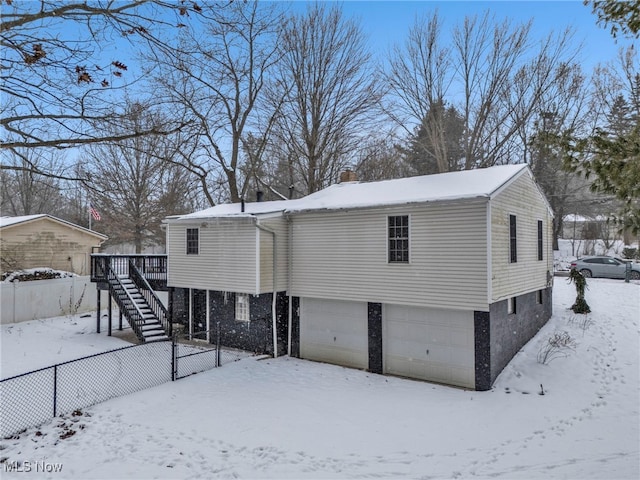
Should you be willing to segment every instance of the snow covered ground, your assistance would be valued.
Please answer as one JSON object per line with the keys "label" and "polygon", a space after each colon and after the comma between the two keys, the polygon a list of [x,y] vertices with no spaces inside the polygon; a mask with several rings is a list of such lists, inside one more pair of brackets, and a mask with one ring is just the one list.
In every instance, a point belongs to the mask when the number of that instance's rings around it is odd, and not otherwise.
{"label": "snow covered ground", "polygon": [[[103,315],[101,319],[101,334],[96,334],[96,316],[95,312],[87,314],[67,316],[3,325],[1,329],[0,346],[0,377],[5,378],[82,357],[130,345],[131,344],[115,336],[107,336],[108,319]],[[113,316],[114,332],[117,328],[118,319],[117,314]]]}
{"label": "snow covered ground", "polygon": [[[591,279],[586,297],[593,311],[588,317],[577,316],[568,309],[575,299],[575,288],[563,278],[555,278],[553,318],[511,362],[489,392],[474,392],[290,358],[266,359],[249,358],[174,382],[96,405],[0,442],[1,478],[145,479],[150,478],[489,478],[640,479],[640,317],[640,284],[611,280]],[[2,327],[2,374],[29,369],[86,354],[91,349],[117,348],[122,341],[93,333],[95,319],[60,319]],[[567,331],[576,346],[544,366],[536,359],[553,334]],[[18,462],[31,473],[6,472]]]}

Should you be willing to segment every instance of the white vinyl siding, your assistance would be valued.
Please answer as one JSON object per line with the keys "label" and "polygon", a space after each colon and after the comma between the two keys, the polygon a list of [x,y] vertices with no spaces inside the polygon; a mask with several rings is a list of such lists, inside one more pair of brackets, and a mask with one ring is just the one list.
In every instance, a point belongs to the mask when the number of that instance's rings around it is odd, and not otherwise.
{"label": "white vinyl siding", "polygon": [[[175,223],[167,225],[168,265],[168,286],[177,287],[222,291],[249,293],[256,293],[256,226],[250,218],[249,221],[230,221],[216,220],[194,224]],[[199,255],[186,255],[186,228],[199,228]]]}
{"label": "white vinyl siding", "polygon": [[[284,291],[288,289],[288,258],[289,250],[288,245],[289,241],[288,222],[283,216],[260,221],[260,225],[276,233],[277,260],[276,271],[277,272],[276,285],[277,291]],[[260,284],[259,293],[267,293],[273,291],[273,235],[264,231],[260,231]]]}
{"label": "white vinyl siding", "polygon": [[[432,203],[382,209],[364,209],[340,212],[304,213],[293,216],[293,236],[291,293],[302,298],[308,296],[337,299],[478,310],[487,310],[487,263],[486,198],[452,203]],[[411,264],[388,264],[388,216],[410,215],[410,224]]]}
{"label": "white vinyl siding", "polygon": [[[526,171],[500,191],[491,202],[491,274],[492,278],[491,293],[491,303],[545,288],[548,281],[546,272],[552,272],[552,251],[550,226],[552,217],[542,195]],[[517,219],[517,263],[510,263],[510,227],[509,223],[510,215],[515,215]],[[538,220],[543,221],[543,261],[538,260]]]}

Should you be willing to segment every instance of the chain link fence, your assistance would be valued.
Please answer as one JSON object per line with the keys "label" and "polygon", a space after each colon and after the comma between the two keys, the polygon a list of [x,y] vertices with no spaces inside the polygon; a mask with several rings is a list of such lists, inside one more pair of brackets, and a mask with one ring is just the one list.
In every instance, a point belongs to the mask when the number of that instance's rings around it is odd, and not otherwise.
{"label": "chain link fence", "polygon": [[174,379],[184,378],[184,377],[220,366],[227,363],[233,362],[250,355],[248,352],[229,349],[219,348],[220,340],[219,326],[215,329],[202,331],[195,333],[189,333],[175,334],[173,343],[174,351]]}
{"label": "chain link fence", "polygon": [[[218,348],[218,337],[216,332],[210,331],[192,335],[187,334],[175,335],[172,340],[153,342],[130,346],[81,358],[0,380],[0,437],[5,438],[41,424],[59,415],[69,413],[117,397],[126,395],[229,363],[251,355],[246,352]],[[199,340],[198,337],[210,340]]]}

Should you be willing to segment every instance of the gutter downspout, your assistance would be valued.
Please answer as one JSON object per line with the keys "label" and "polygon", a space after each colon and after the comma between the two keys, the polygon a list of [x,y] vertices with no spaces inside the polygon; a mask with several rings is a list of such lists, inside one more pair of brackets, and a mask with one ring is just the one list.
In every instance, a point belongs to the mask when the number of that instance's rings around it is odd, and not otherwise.
{"label": "gutter downspout", "polygon": [[277,315],[276,311],[277,289],[277,273],[276,269],[277,261],[277,245],[276,241],[277,237],[275,232],[272,230],[260,225],[259,220],[256,219],[256,227],[260,230],[272,235],[273,241],[273,261],[272,272],[273,276],[272,311],[272,334],[273,340],[274,358],[277,358],[278,354],[277,349],[277,321],[276,323]]}
{"label": "gutter downspout", "polygon": [[288,248],[287,271],[288,286],[287,284],[288,295],[288,356],[291,357],[292,347],[292,318],[293,312],[292,301],[293,297],[291,293],[292,287],[291,283],[292,275],[292,254],[293,238],[292,221],[290,215],[285,215],[287,221],[288,233]]}

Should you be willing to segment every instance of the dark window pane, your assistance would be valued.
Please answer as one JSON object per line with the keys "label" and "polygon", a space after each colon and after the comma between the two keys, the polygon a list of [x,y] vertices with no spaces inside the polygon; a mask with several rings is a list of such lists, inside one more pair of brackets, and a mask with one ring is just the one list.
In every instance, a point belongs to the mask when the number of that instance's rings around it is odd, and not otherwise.
{"label": "dark window pane", "polygon": [[510,262],[513,263],[517,263],[517,238],[516,219],[516,215],[510,215]]}
{"label": "dark window pane", "polygon": [[390,216],[388,219],[388,262],[408,262],[409,256],[409,216]]}
{"label": "dark window pane", "polygon": [[186,229],[186,254],[199,254],[199,244],[198,246],[199,238],[199,231],[196,227],[196,229]]}
{"label": "dark window pane", "polygon": [[541,261],[543,260],[543,222],[538,220],[538,260]]}

